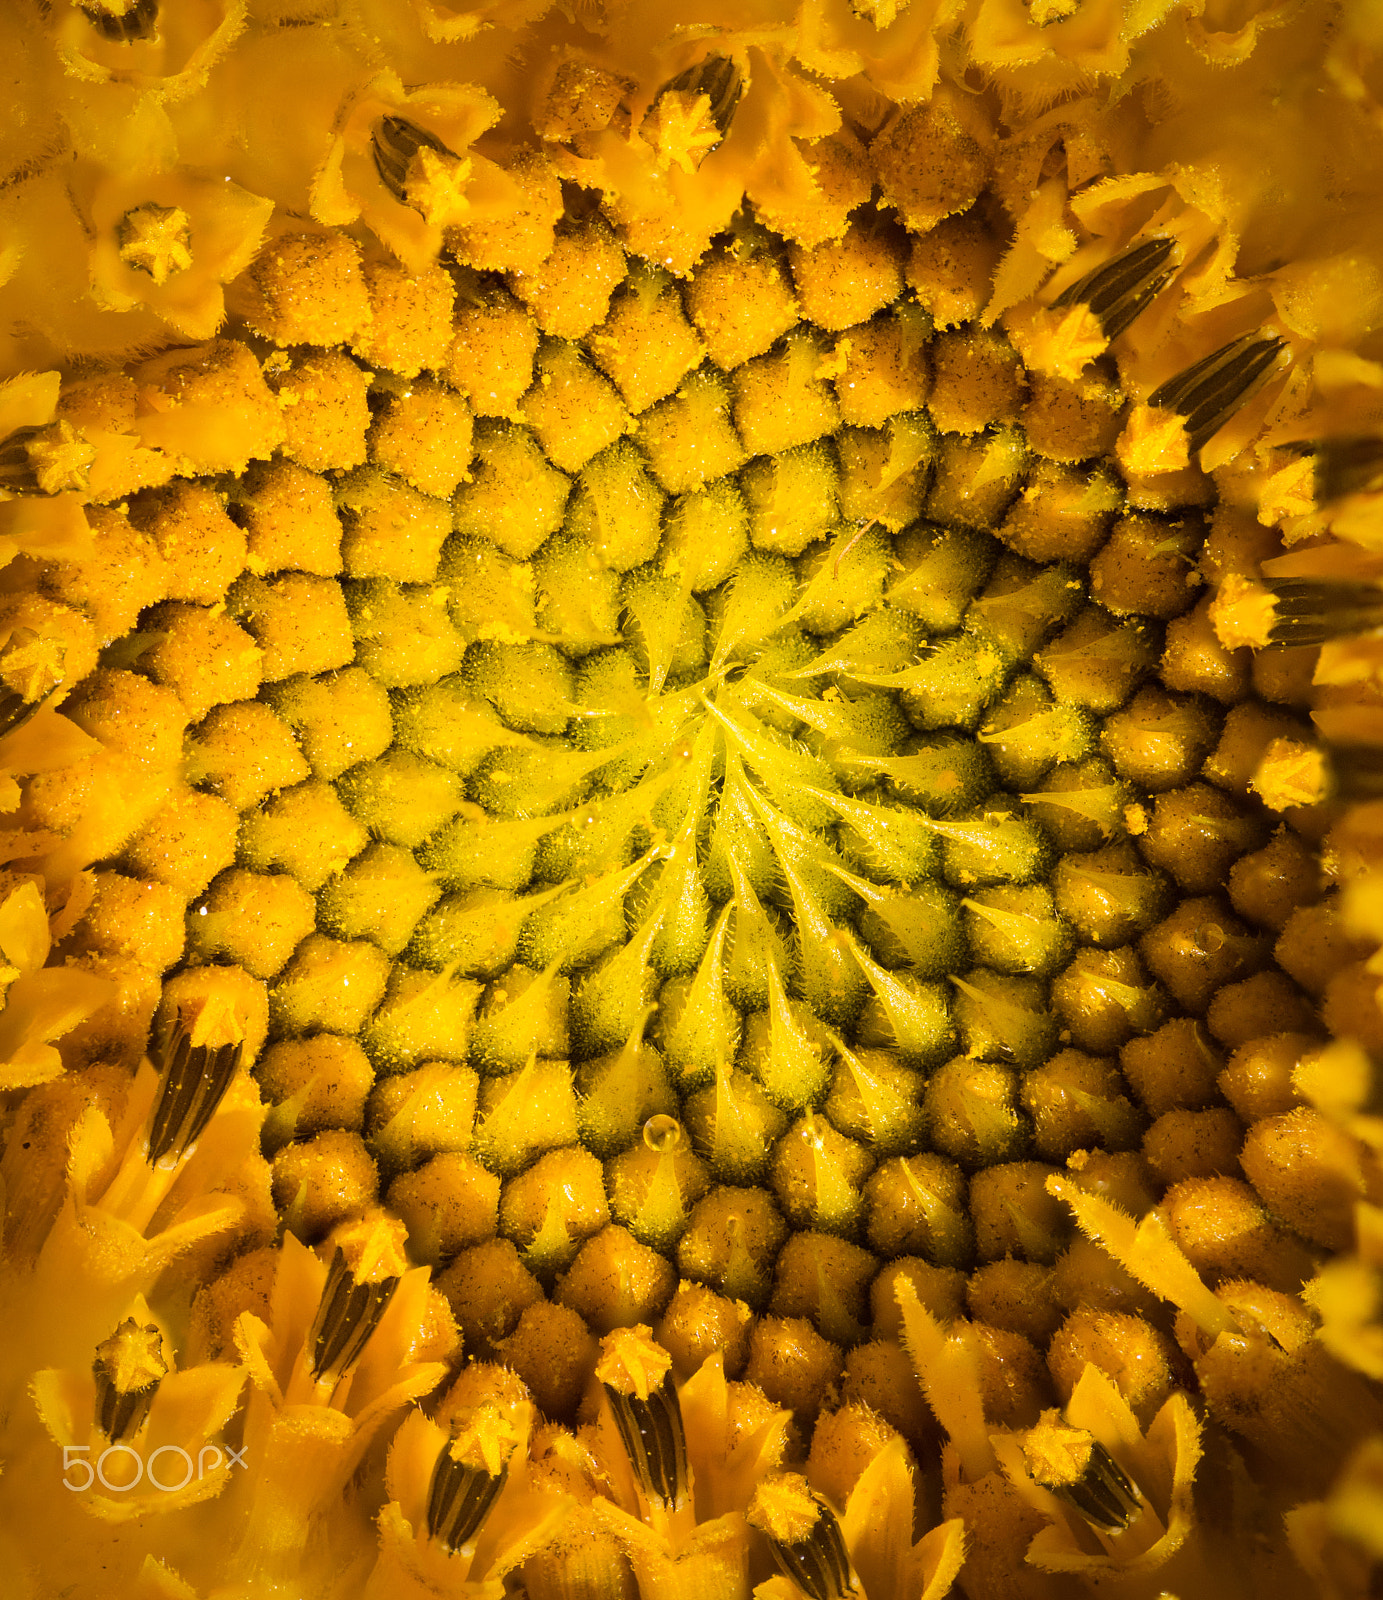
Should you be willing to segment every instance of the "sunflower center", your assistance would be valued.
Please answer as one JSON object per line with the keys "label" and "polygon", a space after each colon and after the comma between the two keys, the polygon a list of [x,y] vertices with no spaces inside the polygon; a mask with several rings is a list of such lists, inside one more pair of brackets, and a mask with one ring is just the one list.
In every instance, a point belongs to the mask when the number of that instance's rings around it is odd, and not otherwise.
{"label": "sunflower center", "polygon": [[270,1041],[254,1069],[272,1107],[265,1134],[287,1223],[309,1240],[381,1197],[454,1290],[498,1230],[524,1267],[597,1330],[656,1320],[679,1278],[723,1308],[735,1301],[842,1345],[867,1337],[884,1262],[1046,1272],[1070,1245],[1071,1220],[1045,1183],[1073,1158],[1136,1205],[1152,1205],[1144,1137],[1171,1181],[1197,1181],[1234,1132],[1220,1109],[1147,1132],[1183,1077],[1211,1104],[1218,1063],[1199,1020],[1225,1045],[1310,1020],[1255,927],[1286,920],[1271,892],[1293,847],[1269,840],[1264,807],[1312,791],[1295,719],[1244,697],[1243,671],[1217,644],[1198,591],[1208,524],[1203,479],[1127,480],[1111,459],[1123,404],[1111,368],[1063,378],[1028,370],[1005,337],[976,320],[973,220],[963,216],[914,239],[870,212],[833,245],[788,248],[749,222],[721,240],[685,282],[628,261],[603,220],[568,215],[541,270],[413,276],[356,258],[341,236],[285,237],[260,257],[247,301],[257,328],[285,348],[264,364],[287,434],[281,454],[238,475],[134,495],[128,517],[170,565],[169,598],[142,616],[121,698],[149,678],[187,711],[186,796],[149,819],[119,864],[162,883],[195,842],[234,832],[186,907],[187,962],[267,989]]}

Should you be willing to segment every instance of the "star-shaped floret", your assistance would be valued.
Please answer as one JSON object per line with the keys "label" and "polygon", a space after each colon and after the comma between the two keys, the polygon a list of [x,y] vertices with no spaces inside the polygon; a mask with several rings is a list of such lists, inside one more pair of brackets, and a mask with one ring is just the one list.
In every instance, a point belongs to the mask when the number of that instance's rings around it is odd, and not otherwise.
{"label": "star-shaped floret", "polygon": [[87,474],[97,455],[96,450],[83,433],[63,418],[47,428],[42,430],[27,442],[26,451],[29,463],[39,490],[45,494],[56,494],[68,490],[84,491],[87,486]]}
{"label": "star-shaped floret", "polygon": [[26,702],[36,702],[63,681],[65,648],[61,641],[36,634],[27,629],[16,629],[0,652],[0,670],[6,683],[22,695]]}
{"label": "star-shaped floret", "polygon": [[407,202],[421,214],[430,226],[442,229],[463,224],[468,220],[471,207],[466,191],[472,168],[472,161],[422,144],[411,159],[405,186]]}
{"label": "star-shaped floret", "polygon": [[117,228],[120,257],[128,266],[146,272],[160,288],[177,273],[187,270],[192,264],[190,218],[180,207],[168,207],[149,202],[125,212]]}
{"label": "star-shaped floret", "polygon": [[695,172],[706,155],[720,142],[722,135],[711,114],[711,101],[706,93],[692,94],[678,90],[667,90],[659,98],[644,124],[645,135],[657,151],[660,165],[665,169],[674,165],[687,174]]}

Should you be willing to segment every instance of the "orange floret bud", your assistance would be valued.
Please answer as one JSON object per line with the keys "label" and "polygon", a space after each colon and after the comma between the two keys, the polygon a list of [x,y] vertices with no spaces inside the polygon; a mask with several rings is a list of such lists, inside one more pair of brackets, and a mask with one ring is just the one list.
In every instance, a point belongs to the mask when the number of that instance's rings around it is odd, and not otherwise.
{"label": "orange floret bud", "polygon": [[683,311],[681,300],[666,274],[644,267],[635,267],[625,284],[617,292],[604,322],[588,340],[595,362],[616,385],[629,409],[637,415],[670,394],[703,356],[703,344]]}
{"label": "orange floret bud", "polygon": [[564,1305],[539,1301],[524,1309],[512,1334],[495,1344],[497,1358],[524,1380],[541,1410],[550,1418],[572,1418],[594,1374],[599,1348],[581,1315]]}
{"label": "orange floret bud", "polygon": [[467,473],[471,457],[471,414],[464,404],[440,384],[417,382],[397,390],[375,418],[369,440],[371,461],[384,470],[398,475],[426,495],[448,499]]}
{"label": "orange floret bud", "polygon": [[764,236],[748,233],[712,251],[693,273],[687,295],[687,309],[714,362],[727,371],[764,352],[796,322],[798,313],[787,272]]}
{"label": "orange floret bud", "polygon": [[282,453],[303,468],[313,472],[350,469],[366,458],[366,434],[370,419],[366,396],[372,377],[338,349],[319,354],[307,353],[290,363],[284,356],[265,363],[265,372],[282,408],[286,434]]}
{"label": "orange floret bud", "polygon": [[339,938],[369,938],[390,956],[398,956],[409,943],[418,922],[440,897],[440,890],[407,850],[381,842],[370,847],[319,892],[318,910],[319,926]]}
{"label": "orange floret bud", "polygon": [[354,1040],[324,1033],[310,1039],[282,1040],[267,1048],[255,1072],[265,1098],[276,1108],[266,1120],[266,1135],[274,1145],[334,1128],[362,1131],[366,1099],[375,1079],[367,1058]]}
{"label": "orange floret bud", "polygon": [[1294,1293],[1314,1269],[1311,1254],[1301,1242],[1272,1222],[1251,1187],[1234,1177],[1190,1179],[1167,1190],[1160,1207],[1176,1243],[1199,1274],[1212,1284],[1237,1277],[1251,1277],[1285,1293]]}
{"label": "orange floret bud", "polygon": [[945,329],[976,318],[989,298],[989,287],[1002,251],[996,238],[976,209],[942,219],[928,230],[913,230],[906,279],[924,310],[930,314],[938,328]]}
{"label": "orange floret bud", "polygon": [[981,1262],[1011,1255],[1051,1264],[1067,1240],[1069,1229],[1064,1210],[1043,1187],[1055,1169],[1042,1163],[1019,1161],[990,1166],[972,1176],[969,1195],[970,1212],[975,1232],[975,1252]]}
{"label": "orange floret bud", "polygon": [[971,327],[938,335],[930,349],[933,377],[928,407],[936,424],[943,432],[970,435],[992,425],[1017,421],[1025,395],[1022,362],[1000,334]]}
{"label": "orange floret bud", "polygon": [[684,1379],[696,1372],[708,1358],[720,1354],[727,1377],[738,1377],[748,1360],[750,1334],[756,1322],[746,1303],[719,1295],[701,1285],[683,1280],[653,1332],[656,1339],[671,1355],[675,1371]]}
{"label": "orange floret bud", "polygon": [[1035,1345],[1045,1347],[1061,1321],[1060,1307],[1055,1295],[1054,1275],[1051,1268],[1039,1262],[1005,1257],[982,1266],[970,1275],[965,1292],[966,1307],[973,1318],[992,1327],[1019,1333]]}
{"label": "orange floret bud", "polygon": [[253,329],[280,345],[338,345],[350,341],[370,319],[370,305],[358,245],[341,233],[322,231],[283,234],[264,246],[244,279],[243,303],[236,306]]}
{"label": "orange floret bud", "polygon": [[1081,614],[1034,659],[1058,701],[1073,702],[1104,715],[1123,706],[1154,666],[1154,645],[1147,626],[1137,622],[1119,623],[1093,605]]}
{"label": "orange floret bud", "polygon": [[1368,1174],[1361,1147],[1334,1123],[1313,1108],[1303,1107],[1261,1120],[1250,1129],[1242,1153],[1243,1170],[1267,1206],[1306,1239],[1335,1251],[1347,1250],[1355,1236],[1355,1205],[1366,1196]]}
{"label": "orange floret bud", "polygon": [[369,1145],[387,1174],[416,1166],[438,1153],[468,1150],[472,1142],[480,1079],[473,1069],[444,1061],[429,1062],[415,1069],[381,1077],[370,1096],[367,1110],[366,1129]]}
{"label": "orange floret bud", "polygon": [[[6,658],[15,657],[9,678],[22,693],[33,687],[35,699],[50,688],[58,672],[72,683],[92,668],[85,660],[91,649],[134,629],[140,612],[162,600],[168,591],[169,569],[153,540],[136,529],[118,509],[92,507],[86,513],[92,536],[92,549],[81,558],[57,563],[41,575],[38,588],[54,598],[50,601],[33,594],[6,598],[3,615],[14,628],[26,630],[6,648]],[[81,607],[91,618],[75,616],[67,606]],[[54,605],[53,600],[69,602],[66,606]],[[28,678],[17,676],[27,669]]]}
{"label": "orange floret bud", "polygon": [[666,1259],[636,1241],[628,1231],[612,1223],[583,1245],[568,1271],[558,1282],[556,1296],[559,1303],[579,1312],[589,1327],[599,1333],[656,1320],[672,1297],[677,1276]]}
{"label": "orange floret bud", "polygon": [[215,707],[199,724],[189,740],[186,769],[189,780],[219,795],[241,812],[253,811],[269,794],[307,779],[310,770],[289,728],[269,707],[253,699]]}
{"label": "orange floret bud", "polygon": [[246,537],[226,513],[222,499],[206,485],[181,483],[166,489],[146,492],[136,497],[129,512],[132,524],[151,538],[166,564],[166,595],[171,599],[213,604],[222,599],[247,560]]}
{"label": "orange floret bud", "polygon": [[329,1130],[311,1139],[286,1146],[273,1161],[273,1198],[288,1226],[304,1243],[319,1240],[340,1223],[360,1216],[375,1202],[378,1192],[378,1173],[358,1135],[345,1130]]}
{"label": "orange floret bud", "polygon": [[799,331],[788,335],[780,352],[757,357],[736,370],[733,377],[736,427],[750,454],[772,454],[808,443],[836,429],[840,420],[834,396],[821,379],[825,348],[809,334]]}
{"label": "orange floret bud", "polygon": [[1215,741],[1216,724],[1212,713],[1200,702],[1185,697],[1169,695],[1155,686],[1142,688],[1129,705],[1106,720],[1103,733],[1104,745],[1120,775],[1144,790],[1159,792],[1188,782],[1198,774]]}
{"label": "orange floret bud", "polygon": [[737,469],[745,463],[746,451],[731,421],[731,392],[726,381],[703,367],[690,375],[675,394],[652,408],[640,419],[640,444],[660,485],[669,493],[679,494],[696,489]]}
{"label": "orange floret bud", "polygon": [[526,1309],[543,1301],[542,1287],[523,1265],[512,1242],[497,1238],[463,1250],[436,1280],[437,1290],[445,1296],[462,1338],[463,1349],[481,1361],[494,1358],[497,1344],[511,1336]]}
{"label": "orange floret bud", "polygon": [[971,124],[965,107],[955,95],[941,87],[930,103],[910,106],[886,126],[869,150],[877,169],[885,200],[898,211],[908,229],[921,235],[951,215],[965,210],[978,196],[988,177],[987,129]]}
{"label": "orange floret bud", "polygon": [[1200,580],[1194,564],[1204,530],[1193,521],[1168,522],[1137,514],[1121,518],[1115,523],[1108,542],[1090,564],[1090,587],[1095,599],[1117,615],[1153,616],[1164,620],[1181,614],[1193,605]]}
{"label": "orange floret bud", "polygon": [[397,1176],[387,1189],[387,1204],[407,1225],[410,1254],[416,1259],[437,1266],[462,1250],[495,1237],[500,1193],[500,1180],[463,1152],[445,1152],[434,1156],[416,1171]]}
{"label": "orange floret bud", "polygon": [[446,500],[422,492],[371,465],[349,476],[337,491],[337,504],[342,516],[341,560],[352,578],[381,578],[400,583],[427,583],[435,576],[442,547],[452,531],[452,511]]}
{"label": "orange floret bud", "polygon": [[1318,1041],[1311,1035],[1290,1033],[1272,1037],[1259,1037],[1240,1045],[1218,1078],[1220,1090],[1246,1125],[1265,1117],[1290,1110],[1304,1101],[1295,1083],[1296,1069],[1314,1054]]}
{"label": "orange floret bud", "polygon": [[1149,1127],[1143,1142],[1143,1153],[1153,1171],[1169,1186],[1191,1179],[1236,1175],[1240,1164],[1239,1152],[1243,1139],[1243,1125],[1229,1107],[1212,1107],[1202,1111],[1180,1109],[1167,1112]]}
{"label": "orange floret bud", "polygon": [[1250,661],[1248,652],[1240,647],[1227,651],[1216,635],[1210,615],[1210,601],[1203,598],[1189,614],[1173,619],[1167,627],[1166,646],[1161,664],[1163,681],[1169,689],[1205,694],[1227,705],[1241,700],[1249,687]]}
{"label": "orange floret bud", "polygon": [[704,1283],[728,1297],[744,1301],[756,1309],[767,1303],[773,1264],[788,1231],[772,1201],[760,1190],[722,1187],[712,1190],[693,1210],[688,1227],[678,1244],[677,1261],[682,1274],[694,1281]]}
{"label": "orange floret bud", "polygon": [[839,1409],[819,1416],[813,1432],[806,1470],[813,1486],[837,1505],[844,1506],[861,1474],[898,1433],[883,1417],[863,1404],[848,1402]]}
{"label": "orange floret bud", "polygon": [[1206,1012],[1207,1028],[1221,1044],[1232,1050],[1263,1032],[1307,1031],[1316,1025],[1316,1012],[1308,999],[1279,970],[1269,967],[1239,981],[1224,985],[1213,998]]}
{"label": "orange floret bud", "polygon": [[1189,1011],[1203,1011],[1221,988],[1261,966],[1267,954],[1261,938],[1250,933],[1216,896],[1184,900],[1166,919],[1142,937],[1139,948],[1153,975],[1165,984],[1179,1004]]}
{"label": "orange floret bud", "polygon": [[415,377],[421,370],[438,371],[445,369],[452,340],[452,312],[455,293],[451,278],[439,267],[415,275],[400,266],[381,262],[367,262],[363,272],[368,289],[370,315],[349,339],[342,339],[365,361],[406,378]]}
{"label": "orange floret bud", "polygon": [[460,294],[455,321],[456,332],[444,378],[451,386],[465,396],[476,416],[516,418],[518,402],[533,382],[533,363],[540,337],[531,315],[503,290],[484,290],[477,286]]}
{"label": "orange floret bud", "polygon": [[1131,1039],[1123,1048],[1120,1059],[1125,1080],[1151,1116],[1159,1116],[1178,1107],[1199,1110],[1213,1103],[1222,1062],[1200,1024],[1190,1019],[1175,1019],[1144,1038]]}
{"label": "orange floret bud", "polygon": [[333,576],[341,571],[341,532],[331,485],[319,475],[291,462],[277,461],[253,470],[238,482],[233,503],[237,520],[245,527],[248,553],[244,564],[251,573],[273,573],[290,570]]}
{"label": "orange floret bud", "polygon": [[759,1319],[750,1336],[750,1357],[745,1372],[745,1381],[758,1387],[770,1400],[797,1413],[805,1422],[811,1419],[831,1397],[840,1372],[841,1348],[818,1335],[807,1318],[783,1318],[775,1316]]}
{"label": "orange floret bud", "polygon": [[1169,872],[1186,892],[1199,895],[1223,885],[1234,862],[1242,855],[1260,846],[1266,831],[1259,820],[1204,783],[1193,783],[1185,788],[1158,795],[1150,825],[1139,841],[1143,855],[1153,864]]}
{"label": "orange floret bud", "polygon": [[1082,950],[1052,985],[1052,1001],[1074,1045],[1100,1054],[1120,1048],[1133,1033],[1153,1030],[1165,1016],[1165,998],[1148,976],[1135,950],[1128,946],[1110,951]]}
{"label": "orange floret bud", "polygon": [[287,875],[262,875],[234,869],[218,878],[204,901],[189,908],[189,941],[194,952],[205,960],[226,955],[257,977],[267,979],[278,975],[300,942],[315,928],[315,909],[311,896]]}
{"label": "orange floret bud", "polygon": [[968,1210],[966,1181],[957,1165],[932,1152],[923,1152],[910,1158],[900,1158],[880,1165],[865,1187],[868,1206],[867,1235],[871,1247],[889,1258],[903,1252],[924,1254],[938,1269],[968,1264],[975,1242]]}
{"label": "orange floret bud", "polygon": [[[1113,474],[1104,465],[1070,466],[1040,459],[1033,462],[1024,487],[995,532],[1012,549],[1032,560],[1086,561],[1103,544],[1111,516],[1119,507],[1123,494]],[[995,452],[992,444],[981,452],[973,442],[964,447],[983,456],[986,465]],[[962,446],[962,441],[947,441],[943,448],[944,458]],[[988,495],[978,496],[977,512],[988,510],[984,502],[996,493],[991,486]],[[1014,475],[1028,464],[1026,455],[1014,463]],[[983,482],[983,467],[976,481]]]}
{"label": "orange floret bud", "polygon": [[[577,1130],[575,1096],[568,1062],[537,1060],[508,1078],[488,1079],[482,1084],[479,1105],[481,1115],[476,1132],[476,1149],[493,1169],[508,1176],[530,1164],[544,1151],[576,1143]],[[454,989],[474,990],[474,985],[455,985]]]}
{"label": "orange floret bud", "polygon": [[611,1207],[607,1204],[600,1163],[587,1152],[578,1148],[547,1151],[536,1163],[504,1186],[500,1214],[500,1230],[522,1250],[526,1266],[546,1283],[569,1267],[583,1243],[610,1223]]}
{"label": "orange floret bud", "polygon": [[1152,1418],[1175,1387],[1179,1362],[1170,1340],[1142,1317],[1099,1311],[1076,1311],[1053,1338],[1048,1355],[1048,1367],[1062,1400],[1068,1400],[1088,1361],[1112,1379],[1133,1411],[1142,1419]]}
{"label": "orange floret bud", "polygon": [[1032,449],[1049,459],[1065,463],[1083,462],[1108,455],[1117,437],[1122,396],[1115,382],[1097,367],[1074,379],[1029,372],[1029,399],[1022,415],[1022,425]]}
{"label": "orange floret bud", "polygon": [[507,273],[508,287],[526,305],[543,334],[564,339],[580,339],[606,318],[611,295],[626,275],[625,257],[607,224],[597,217],[559,226],[553,247],[541,266],[529,270]]}
{"label": "orange floret bud", "polygon": [[973,1169],[1020,1154],[1030,1139],[1030,1129],[1017,1111],[1019,1075],[1008,1067],[964,1056],[955,1058],[934,1074],[928,1083],[924,1105],[929,1121],[931,1143],[940,1151]]}
{"label": "orange floret bud", "polygon": [[275,686],[267,698],[292,729],[316,777],[329,782],[359,763],[378,758],[391,743],[392,731],[388,694],[361,669],[351,668],[322,680],[292,679]]}
{"label": "orange floret bud", "polygon": [[136,873],[170,885],[189,899],[202,892],[214,877],[235,859],[238,819],[233,808],[216,796],[185,790],[172,794],[125,843],[123,860]]}
{"label": "orange floret bud", "polygon": [[576,346],[560,341],[545,341],[538,353],[535,383],[522,400],[523,419],[531,426],[551,462],[563,471],[577,472],[600,451],[630,430],[631,419],[615,388],[589,364]]}
{"label": "orange floret bud", "polygon": [[1063,1160],[1077,1149],[1096,1145],[1110,1149],[1128,1148],[1135,1143],[1142,1128],[1142,1119],[1121,1092],[1123,1082],[1113,1062],[1069,1050],[1060,1052],[1035,1072],[1025,1075],[1021,1103],[1033,1119],[1036,1152],[1049,1160]]}
{"label": "orange floret bud", "polygon": [[559,176],[544,153],[520,149],[507,167],[507,177],[517,190],[516,198],[490,218],[466,224],[448,232],[448,247],[457,260],[479,271],[535,271],[553,250],[554,226],[565,210]]}
{"label": "orange floret bud", "polygon": [[317,1028],[349,1035],[357,1033],[383,995],[388,971],[388,959],[374,947],[363,942],[344,943],[315,933],[303,941],[273,987],[270,998],[271,1013],[280,1029],[301,1034]]}
{"label": "orange floret bud", "polygon": [[788,256],[803,318],[829,331],[840,331],[865,321],[898,297],[903,285],[902,238],[897,230],[877,221],[852,224],[841,239],[809,247],[790,245]]}

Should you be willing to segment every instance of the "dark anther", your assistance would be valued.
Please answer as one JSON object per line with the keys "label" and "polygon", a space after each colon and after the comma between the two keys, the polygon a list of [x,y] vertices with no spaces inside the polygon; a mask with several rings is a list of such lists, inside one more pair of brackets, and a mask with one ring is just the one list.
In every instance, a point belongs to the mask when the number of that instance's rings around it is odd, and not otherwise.
{"label": "dark anther", "polygon": [[476,1534],[504,1486],[507,1475],[507,1464],[496,1475],[456,1460],[448,1446],[438,1456],[430,1482],[426,1515],[428,1534],[451,1552],[461,1548]]}
{"label": "dark anther", "polygon": [[1375,801],[1383,797],[1383,750],[1367,745],[1329,745],[1328,750],[1334,797],[1344,801],[1355,802]]}
{"label": "dark anther", "polygon": [[1113,340],[1134,321],[1169,281],[1175,270],[1167,268],[1174,250],[1174,240],[1161,236],[1141,241],[1095,269],[1067,288],[1053,303],[1054,310],[1084,302],[1099,322],[1106,339]]}
{"label": "dark anther", "polygon": [[1193,455],[1218,431],[1266,379],[1286,341],[1275,335],[1248,334],[1235,339],[1160,386],[1148,399],[1148,406],[1175,411],[1183,417],[1190,451]]}
{"label": "dark anther", "polygon": [[1363,1117],[1376,1117],[1383,1116],[1383,1070],[1377,1062],[1369,1059],[1369,1079],[1367,1087],[1359,1101],[1353,1108],[1354,1114]]}
{"label": "dark anther", "polygon": [[687,1468],[685,1436],[679,1403],[670,1376],[665,1376],[658,1388],[652,1389],[646,1402],[634,1394],[624,1394],[607,1382],[604,1386],[619,1434],[636,1475],[647,1494],[673,1508],[680,1504],[687,1494]]}
{"label": "dark anther", "polygon": [[12,691],[0,692],[0,738],[19,729],[27,723],[40,708],[44,699],[26,700],[24,696]]}
{"label": "dark anther", "polygon": [[218,1046],[193,1046],[187,1026],[178,1017],[173,1026],[168,1045],[164,1052],[161,1088],[151,1119],[148,1142],[148,1162],[154,1165],[170,1153],[180,1156],[194,1143],[209,1122],[235,1074],[243,1054],[243,1044],[239,1041]]}
{"label": "dark anther", "polygon": [[[812,1600],[844,1600],[858,1593],[838,1518],[822,1498],[807,1487],[805,1480],[789,1473],[783,1481],[794,1485],[787,1490],[792,1502],[789,1516],[775,1515],[775,1508],[752,1503],[748,1519],[764,1533],[771,1553],[780,1571]],[[800,1530],[808,1517],[812,1518],[806,1532]]]}
{"label": "dark anther", "polygon": [[1091,1527],[1106,1535],[1123,1533],[1139,1515],[1144,1503],[1140,1491],[1103,1444],[1087,1430],[1070,1424],[1060,1411],[1047,1411],[1022,1442],[1027,1469],[1034,1482],[1044,1487],[1075,1509]]}
{"label": "dark anther", "polygon": [[1316,449],[1316,496],[1318,504],[1325,505],[1350,494],[1383,492],[1383,438],[1368,436],[1355,436],[1323,441]]}
{"label": "dark anther", "polygon": [[313,1373],[318,1380],[339,1378],[359,1357],[371,1335],[377,1327],[399,1284],[398,1277],[389,1277],[377,1282],[357,1282],[339,1246],[334,1254],[310,1335]]}
{"label": "dark anther", "polygon": [[1097,1441],[1091,1441],[1089,1458],[1084,1474],[1074,1483],[1058,1486],[1053,1491],[1071,1505],[1095,1528],[1107,1534],[1120,1533],[1127,1529],[1140,1510],[1140,1498],[1134,1485],[1105,1447]]}
{"label": "dark anther", "polygon": [[69,490],[85,490],[88,482],[88,470],[97,455],[87,438],[64,417],[46,425],[20,427],[0,439],[0,489],[13,495],[56,494]]}
{"label": "dark anther", "polygon": [[0,487],[15,493],[33,493],[38,491],[38,484],[28,447],[31,442],[44,431],[39,427],[31,426],[15,430],[0,441]]}
{"label": "dark anther", "polygon": [[117,43],[132,43],[154,38],[158,25],[158,0],[135,0],[122,12],[118,13],[96,0],[85,0],[80,8],[93,26],[106,40]]}
{"label": "dark anther", "polygon": [[97,1347],[93,1370],[96,1387],[96,1424],[112,1443],[134,1435],[143,1424],[168,1365],[162,1355],[162,1335],[155,1325],[141,1325],[130,1317]]}
{"label": "dark anther", "polygon": [[1383,625],[1383,590],[1374,584],[1297,579],[1281,581],[1272,587],[1277,602],[1269,638],[1271,643],[1289,645],[1318,645],[1333,639],[1366,633]]}
{"label": "dark anther", "polygon": [[694,96],[705,94],[709,101],[709,116],[723,139],[726,134],[743,91],[743,77],[733,59],[722,56],[708,56],[699,63],[678,74],[662,86],[654,101],[671,90]]}
{"label": "dark anther", "polygon": [[454,153],[434,135],[405,118],[386,114],[380,119],[373,132],[371,143],[375,165],[381,179],[397,200],[406,205],[411,204],[407,192],[407,184],[410,165],[419,150],[426,148],[452,160],[457,159]]}

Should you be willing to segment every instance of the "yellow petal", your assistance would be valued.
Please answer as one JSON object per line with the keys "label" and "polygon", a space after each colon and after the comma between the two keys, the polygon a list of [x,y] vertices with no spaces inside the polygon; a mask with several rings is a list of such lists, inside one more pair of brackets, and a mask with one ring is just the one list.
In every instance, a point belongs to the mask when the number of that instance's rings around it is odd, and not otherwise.
{"label": "yellow petal", "polygon": [[47,912],[37,886],[32,880],[11,892],[0,904],[0,949],[7,961],[22,971],[32,971],[43,966],[47,958],[50,946]]}
{"label": "yellow petal", "polygon": [[977,1355],[968,1340],[945,1329],[920,1302],[910,1279],[900,1274],[894,1289],[903,1321],[903,1341],[933,1412],[958,1452],[963,1473],[972,1483],[994,1469],[995,1462],[981,1405]]}
{"label": "yellow petal", "polygon": [[1085,1191],[1059,1174],[1047,1178],[1048,1191],[1069,1203],[1082,1230],[1151,1291],[1181,1308],[1211,1337],[1237,1329],[1232,1315],[1207,1287],[1175,1243],[1160,1215],[1152,1211],[1137,1224],[1112,1203]]}
{"label": "yellow petal", "polygon": [[0,439],[24,427],[45,426],[55,418],[62,375],[58,370],[39,373],[25,373],[0,383]]}
{"label": "yellow petal", "polygon": [[63,1035],[102,1006],[115,991],[112,982],[76,968],[52,968],[24,974],[10,986],[0,1018],[0,1081],[10,1088],[33,1085],[53,1078],[63,1070],[61,1057],[50,1041]]}
{"label": "yellow petal", "polygon": [[903,1575],[912,1558],[914,1486],[907,1447],[901,1436],[896,1436],[871,1460],[852,1491],[840,1521],[849,1556],[869,1595],[907,1595]]}
{"label": "yellow petal", "polygon": [[90,556],[94,550],[93,537],[85,515],[82,497],[72,490],[51,496],[25,496],[0,502],[0,565],[22,552],[42,559],[78,561]]}

